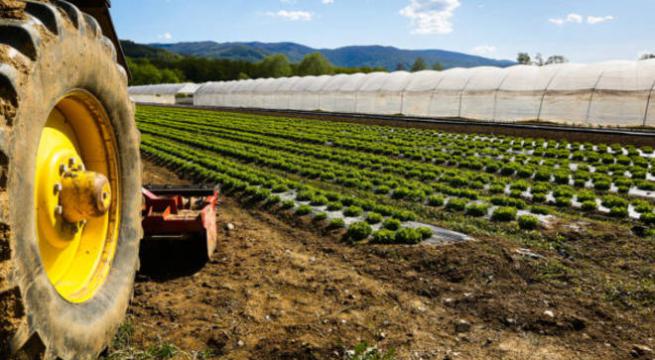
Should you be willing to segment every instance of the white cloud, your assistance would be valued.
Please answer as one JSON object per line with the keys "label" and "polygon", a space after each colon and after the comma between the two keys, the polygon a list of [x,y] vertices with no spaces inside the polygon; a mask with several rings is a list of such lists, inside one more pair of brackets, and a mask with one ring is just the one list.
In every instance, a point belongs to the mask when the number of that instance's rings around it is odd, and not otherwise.
{"label": "white cloud", "polygon": [[311,21],[315,15],[313,13],[305,11],[293,11],[281,10],[276,12],[268,12],[267,15],[273,17],[282,18],[286,20],[293,21]]}
{"label": "white cloud", "polygon": [[401,15],[410,19],[413,27],[412,33],[417,34],[447,34],[453,32],[452,18],[456,9],[461,5],[460,0],[410,0],[410,3],[400,11]]}
{"label": "white cloud", "polygon": [[610,15],[598,17],[599,16],[589,16],[585,17],[579,14],[573,13],[569,13],[566,17],[560,18],[552,18],[548,20],[551,23],[556,25],[561,26],[567,23],[581,24],[585,23],[593,25],[614,20],[614,17]]}
{"label": "white cloud", "polygon": [[332,4],[334,3],[334,0],[321,0],[322,4],[327,4],[325,5]]}
{"label": "white cloud", "polygon": [[583,16],[575,13],[571,13],[566,16],[567,17],[561,18],[552,18],[548,21],[556,25],[562,25],[566,23],[577,23],[579,24],[583,22]]}
{"label": "white cloud", "polygon": [[159,34],[157,37],[162,40],[171,40],[173,37],[171,33],[170,32],[166,32],[162,34]]}
{"label": "white cloud", "polygon": [[496,54],[497,49],[495,46],[487,45],[479,45],[481,46],[477,46],[472,49],[471,48],[471,53],[480,56],[486,56],[484,57],[492,56]]}
{"label": "white cloud", "polygon": [[592,25],[606,22],[614,20],[614,17],[610,15],[606,16],[602,16],[600,17],[594,16],[588,16],[587,18],[587,22]]}

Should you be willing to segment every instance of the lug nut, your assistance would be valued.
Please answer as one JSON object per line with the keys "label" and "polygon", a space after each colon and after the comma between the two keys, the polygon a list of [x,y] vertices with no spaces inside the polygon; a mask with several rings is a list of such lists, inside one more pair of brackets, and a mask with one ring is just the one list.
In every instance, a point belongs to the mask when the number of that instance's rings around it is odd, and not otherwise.
{"label": "lug nut", "polygon": [[78,171],[84,172],[86,170],[84,164],[79,164],[77,168]]}
{"label": "lug nut", "polygon": [[60,175],[61,175],[65,174],[68,170],[68,168],[65,164],[61,164],[59,167],[59,171]]}
{"label": "lug nut", "polygon": [[75,158],[71,157],[68,162],[69,166],[69,167],[73,168],[76,162]]}
{"label": "lug nut", "polygon": [[54,189],[53,190],[55,195],[59,194],[62,190],[63,188],[61,184],[59,183],[58,183],[54,185]]}
{"label": "lug nut", "polygon": [[61,216],[63,213],[63,207],[60,205],[55,208],[55,213],[57,216]]}

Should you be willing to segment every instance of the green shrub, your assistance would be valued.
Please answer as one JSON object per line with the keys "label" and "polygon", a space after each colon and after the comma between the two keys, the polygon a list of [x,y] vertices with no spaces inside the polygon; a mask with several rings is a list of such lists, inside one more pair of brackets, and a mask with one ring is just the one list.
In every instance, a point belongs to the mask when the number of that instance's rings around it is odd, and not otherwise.
{"label": "green shrub", "polygon": [[381,185],[383,186],[380,186],[375,189],[375,193],[377,194],[381,194],[385,195],[389,193],[390,192],[390,188],[387,186]]}
{"label": "green shrub", "polygon": [[496,184],[491,184],[489,187],[488,192],[492,194],[500,194],[504,193],[505,189],[505,185],[504,184],[500,184],[494,183]]}
{"label": "green shrub", "polygon": [[532,230],[537,228],[539,224],[539,220],[537,217],[529,215],[524,215],[519,217],[518,218],[518,223],[520,228],[526,230]]}
{"label": "green shrub", "polygon": [[384,216],[390,216],[392,215],[394,210],[391,207],[382,205],[375,205],[372,210]]}
{"label": "green shrub", "polygon": [[401,226],[401,224],[400,220],[392,218],[387,218],[389,219],[385,219],[382,226],[383,226],[383,228],[394,231],[398,230]]}
{"label": "green shrub", "polygon": [[447,203],[445,208],[450,211],[456,212],[465,210],[466,206],[469,202],[465,199],[455,198],[450,198]]}
{"label": "green shrub", "polygon": [[539,168],[535,174],[535,180],[540,181],[550,181],[551,177],[551,170],[549,169],[543,168]]}
{"label": "green shrub", "polygon": [[327,204],[327,210],[332,211],[337,211],[342,209],[343,208],[343,204],[339,202],[331,202]]}
{"label": "green shrub", "polygon": [[416,216],[413,212],[406,210],[400,210],[398,211],[394,211],[391,215],[392,217],[397,219],[401,221],[412,221],[416,220]]}
{"label": "green shrub", "polygon": [[432,229],[428,227],[420,227],[416,229],[419,230],[417,231],[421,234],[423,241],[432,237],[433,233]]}
{"label": "green shrub", "polygon": [[509,197],[503,196],[494,196],[496,197],[492,197],[491,202],[493,205],[500,206],[510,206],[515,207],[519,209],[524,209],[526,206],[526,202],[521,199],[517,199]]}
{"label": "green shrub", "polygon": [[609,190],[611,187],[611,182],[607,180],[595,180],[593,184],[594,188],[598,190]]}
{"label": "green shrub", "polygon": [[546,215],[550,214],[550,210],[548,207],[542,206],[534,206],[530,208],[530,211],[535,214],[542,215]]}
{"label": "green shrub", "polygon": [[428,198],[427,202],[429,206],[438,207],[443,206],[445,202],[445,200],[443,196],[439,195],[430,195]]}
{"label": "green shrub", "polygon": [[597,210],[597,205],[596,201],[592,200],[590,200],[582,202],[581,206],[582,210],[589,212]]}
{"label": "green shrub", "polygon": [[586,190],[584,190],[577,193],[577,201],[581,203],[585,202],[586,201],[591,201],[596,199],[596,193],[595,195],[592,191]]}
{"label": "green shrub", "polygon": [[555,182],[558,184],[568,184],[569,182],[569,171],[567,170],[559,170],[555,171],[553,175],[554,175]]}
{"label": "green shrub", "polygon": [[312,207],[308,205],[301,205],[295,210],[295,214],[299,216],[304,216],[310,214],[312,211]]}
{"label": "green shrub", "polygon": [[602,198],[602,205],[608,208],[621,207],[627,207],[629,203],[628,200],[624,199],[624,198],[613,195],[607,195]]}
{"label": "green shrub", "polygon": [[492,220],[500,222],[507,222],[515,220],[517,215],[517,209],[514,207],[509,207],[505,206],[507,207],[500,207],[496,209],[495,210],[492,215]]}
{"label": "green shrub", "polygon": [[319,212],[314,216],[314,220],[317,221],[322,221],[326,220],[328,216],[327,213],[323,212]]}
{"label": "green shrub", "polygon": [[633,205],[636,212],[641,213],[648,213],[653,211],[653,206],[649,201],[641,199],[634,199],[636,200],[632,200],[632,205]]}
{"label": "green shrub", "polygon": [[532,195],[532,200],[533,202],[542,203],[546,201],[547,199],[547,195],[542,193],[535,193],[533,194]]}
{"label": "green shrub", "polygon": [[347,241],[352,242],[360,241],[365,239],[369,237],[372,233],[372,228],[368,223],[364,222],[357,222],[350,225],[345,236]]}
{"label": "green shrub", "polygon": [[526,191],[529,187],[529,183],[527,181],[523,180],[519,180],[512,183],[510,189],[513,190],[518,190],[522,192]]}
{"label": "green shrub", "polygon": [[392,244],[395,240],[395,232],[387,229],[381,229],[377,231],[376,231],[372,234],[372,238],[371,242],[377,244]]}
{"label": "green shrub", "polygon": [[392,198],[397,199],[403,199],[409,196],[411,192],[412,191],[408,188],[404,187],[399,187],[395,189],[394,189],[392,194]]}
{"label": "green shrub", "polygon": [[487,210],[488,212],[489,207],[487,204],[479,203],[471,203],[466,207],[465,214],[474,217],[482,217],[487,215]]}
{"label": "green shrub", "polygon": [[308,191],[299,191],[296,196],[296,200],[299,201],[310,201],[314,194]]}
{"label": "green shrub", "polygon": [[336,229],[340,229],[345,227],[346,226],[345,221],[341,218],[334,218],[336,219],[332,219],[329,224],[329,228]]}
{"label": "green shrub", "polygon": [[556,197],[555,200],[555,205],[558,207],[570,207],[572,203],[572,202],[571,198],[565,197]]}
{"label": "green shrub", "polygon": [[610,217],[619,218],[626,218],[629,216],[629,212],[627,207],[617,206],[618,207],[614,207],[610,208],[610,212],[609,215]]}
{"label": "green shrub", "polygon": [[352,206],[354,204],[355,200],[355,199],[349,197],[345,197],[341,199],[341,203],[345,206]]}
{"label": "green shrub", "polygon": [[273,185],[271,189],[272,192],[275,193],[282,193],[288,191],[288,187],[284,184],[282,183],[278,183],[274,185]]}
{"label": "green shrub", "polygon": [[655,213],[650,212],[648,213],[644,213],[640,215],[640,221],[647,225],[655,225]]}
{"label": "green shrub", "polygon": [[410,228],[402,228],[395,233],[394,239],[396,243],[403,244],[417,244],[423,240],[422,234],[416,229]]}
{"label": "green shrub", "polygon": [[370,224],[377,224],[383,221],[383,217],[381,214],[374,212],[370,212],[367,214],[366,221]]}
{"label": "green shrub", "polygon": [[360,216],[363,212],[363,209],[357,206],[350,206],[344,210],[344,215],[348,217],[356,217]]}
{"label": "green shrub", "polygon": [[327,197],[320,195],[315,195],[311,200],[310,204],[314,206],[322,206],[328,203],[328,201]]}
{"label": "green shrub", "polygon": [[295,207],[295,202],[292,200],[287,200],[283,202],[282,203],[281,207],[286,210],[291,209]]}
{"label": "green shrub", "polygon": [[655,183],[654,181],[642,180],[637,180],[636,183],[637,188],[642,190],[649,191],[655,191]]}
{"label": "green shrub", "polygon": [[266,205],[270,206],[275,205],[281,202],[281,198],[279,196],[275,195],[269,195],[267,199],[266,200]]}

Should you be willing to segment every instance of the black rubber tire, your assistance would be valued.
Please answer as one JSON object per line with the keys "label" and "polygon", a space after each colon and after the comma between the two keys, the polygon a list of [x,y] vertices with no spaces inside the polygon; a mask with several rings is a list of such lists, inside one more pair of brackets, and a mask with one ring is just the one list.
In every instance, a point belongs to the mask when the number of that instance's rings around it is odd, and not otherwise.
{"label": "black rubber tire", "polygon": [[[141,187],[140,171],[139,136],[134,120],[134,108],[128,96],[126,71],[116,63],[116,51],[111,42],[105,37],[96,21],[65,1],[32,2],[9,0],[0,0],[0,358],[94,359],[106,348],[123,319],[132,293],[134,278],[138,265],[138,250],[142,232],[140,223]],[[40,261],[36,234],[34,200],[35,159],[41,131],[51,110],[60,98],[73,89],[85,89],[99,99],[109,116],[117,141],[121,187],[121,223],[115,257],[107,279],[91,300],[80,304],[73,304],[63,299],[48,280]]]}

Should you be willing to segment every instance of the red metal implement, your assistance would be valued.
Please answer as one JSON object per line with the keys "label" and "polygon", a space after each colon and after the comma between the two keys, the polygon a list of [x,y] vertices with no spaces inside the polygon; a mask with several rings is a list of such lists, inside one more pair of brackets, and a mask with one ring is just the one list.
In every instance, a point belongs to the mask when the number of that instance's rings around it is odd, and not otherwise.
{"label": "red metal implement", "polygon": [[142,224],[144,231],[144,241],[166,240],[171,241],[196,239],[204,239],[206,242],[207,258],[211,258],[216,248],[217,231],[216,222],[216,208],[219,192],[215,189],[210,189],[194,186],[146,186],[142,191],[144,202]]}

